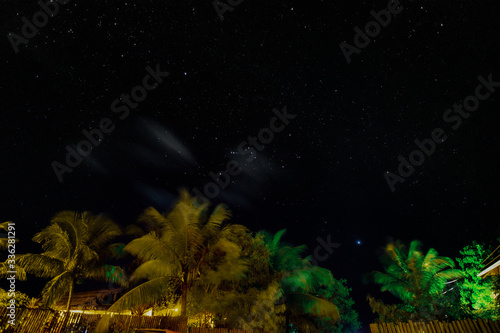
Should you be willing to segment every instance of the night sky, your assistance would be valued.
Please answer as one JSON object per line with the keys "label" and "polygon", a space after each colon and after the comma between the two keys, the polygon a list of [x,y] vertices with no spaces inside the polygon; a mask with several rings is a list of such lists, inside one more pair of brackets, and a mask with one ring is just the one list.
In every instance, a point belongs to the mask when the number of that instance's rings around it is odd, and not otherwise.
{"label": "night sky", "polygon": [[[243,168],[211,202],[228,204],[233,213],[232,222],[247,225],[252,231],[288,229],[284,239],[296,245],[306,244],[310,255],[318,245],[318,236],[341,244],[321,265],[332,270],[336,278],[346,278],[365,328],[374,319],[365,300],[367,294],[382,297],[376,284],[363,284],[363,274],[382,268],[378,258],[388,240],[423,240],[425,248],[435,247],[441,255],[456,257],[461,248],[476,240],[494,244],[499,235],[499,163],[500,83],[479,89],[482,95],[488,95],[466,119],[444,121],[446,111],[475,93],[479,76],[500,82],[500,7],[496,1],[444,0],[402,1],[399,13],[348,60],[339,45],[344,42],[354,47],[355,27],[362,29],[374,19],[370,12],[388,8],[388,1],[242,1],[219,16],[211,1],[144,1],[74,0],[59,5],[59,12],[14,51],[12,33],[22,38],[23,16],[30,22],[41,7],[36,1],[5,0],[1,2],[0,85],[1,180],[0,221],[16,221],[19,253],[41,249],[29,239],[48,224],[54,213],[66,209],[108,213],[120,225],[131,224],[148,205],[164,211],[172,205],[181,187],[203,189],[215,173],[225,170],[229,161],[237,161]],[[430,139],[435,128],[441,128],[447,137],[403,183],[396,183],[394,193],[385,178],[386,171],[398,175],[399,155],[407,159],[419,140]],[[99,128],[104,118],[108,131],[81,163],[58,179],[53,167],[54,161],[66,165],[66,145],[73,149],[86,138],[81,131]],[[249,138],[270,127],[274,114],[286,110],[292,120],[267,143],[251,146]],[[142,84],[148,68],[169,73],[145,82],[151,86],[144,100],[128,108],[121,97]],[[20,288],[30,292],[30,286],[22,283]],[[269,140],[268,129],[260,135]]]}

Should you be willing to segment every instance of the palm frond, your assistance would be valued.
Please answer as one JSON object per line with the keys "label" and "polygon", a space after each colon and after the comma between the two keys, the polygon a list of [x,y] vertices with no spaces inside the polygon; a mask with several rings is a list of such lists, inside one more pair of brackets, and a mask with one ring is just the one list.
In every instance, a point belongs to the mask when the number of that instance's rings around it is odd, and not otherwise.
{"label": "palm frond", "polygon": [[307,293],[314,292],[317,288],[334,283],[333,276],[329,270],[308,263],[301,268],[287,273],[282,280],[282,288],[292,293]]}
{"label": "palm frond", "polygon": [[146,282],[134,288],[129,291],[115,302],[108,310],[108,312],[120,312],[126,310],[130,310],[135,308],[141,305],[154,303],[162,298],[165,294],[165,285],[166,287],[171,279],[168,277],[159,277]]}
{"label": "palm frond", "polygon": [[75,249],[73,245],[67,232],[61,228],[61,226],[57,224],[51,224],[33,236],[32,240],[38,243],[42,243],[42,247],[46,252],[49,257],[56,259],[62,260],[66,260],[73,254]]}
{"label": "palm frond", "polygon": [[429,277],[425,288],[431,292],[436,293],[441,293],[445,287],[447,282],[455,279],[459,279],[463,277],[463,272],[458,269],[447,269],[434,274],[430,279]]}
{"label": "palm frond", "polygon": [[90,263],[99,261],[99,255],[96,251],[91,248],[86,244],[80,244],[77,248],[75,253],[72,257],[73,260],[77,263],[85,263],[90,264]]}
{"label": "palm frond", "polygon": [[[4,238],[0,238],[0,250],[3,250],[8,248],[8,239],[10,238],[5,237]],[[0,224],[0,230],[3,230],[7,232],[9,231],[9,223],[12,223],[12,221],[7,221]],[[19,239],[14,240],[17,242],[18,240]]]}
{"label": "palm frond", "polygon": [[130,236],[137,238],[149,233],[149,230],[147,231],[136,225],[132,224],[125,227],[125,235]]}
{"label": "palm frond", "polygon": [[16,272],[15,276],[16,280],[25,281],[27,280],[26,272],[23,267],[22,267],[17,264],[14,265],[14,268],[10,267],[8,260],[0,263],[0,278],[5,278],[10,277],[12,273],[7,273],[10,272],[14,271]]}
{"label": "palm frond", "polygon": [[27,272],[33,274],[38,277],[45,278],[51,278],[64,272],[64,265],[60,260],[49,257],[42,254],[26,254],[18,256],[17,260],[17,264],[23,268]]}
{"label": "palm frond", "polygon": [[138,218],[138,223],[146,226],[142,230],[146,233],[153,231],[157,231],[164,227],[167,222],[165,217],[153,207],[148,207]]}
{"label": "palm frond", "polygon": [[381,285],[381,290],[390,292],[404,301],[407,305],[416,306],[421,303],[438,296],[442,291],[448,281],[459,278],[461,274],[460,270],[453,269],[454,263],[452,259],[439,256],[436,250],[431,248],[424,254],[421,250],[422,243],[419,241],[412,241],[408,251],[401,242],[397,242],[388,244],[385,255],[381,257],[385,269],[385,273],[375,271],[372,275],[373,281]]}
{"label": "palm frond", "polygon": [[8,228],[10,223],[14,223],[11,221],[5,221],[7,222],[0,223],[0,230],[8,231],[10,229]]}
{"label": "palm frond", "polygon": [[[147,304],[153,304],[158,301],[164,296],[165,288],[169,283],[169,279],[165,277],[160,277],[141,284],[128,292],[117,300],[107,311],[111,313],[118,313],[127,310],[132,310],[140,306]],[[95,329],[95,333],[102,333],[107,332],[107,329],[111,320],[111,314],[104,314],[99,321]]]}
{"label": "palm frond", "polygon": [[70,272],[66,271],[56,276],[46,284],[41,293],[42,298],[42,302],[45,306],[50,307],[56,303],[62,296],[69,292],[70,285],[74,283]]}
{"label": "palm frond", "polygon": [[422,246],[422,242],[418,240],[415,240],[410,243],[410,246],[408,250],[408,259],[412,258],[415,254],[419,253]]}
{"label": "palm frond", "polygon": [[231,215],[230,211],[226,209],[227,208],[223,205],[218,205],[214,210],[209,217],[208,221],[203,227],[203,231],[206,232],[210,232],[215,233],[219,231],[223,223],[231,217]]}
{"label": "palm frond", "polygon": [[337,307],[332,302],[309,294],[299,293],[287,295],[286,302],[287,310],[291,311],[294,315],[298,315],[303,314],[311,315],[318,318],[330,319],[333,323],[340,321],[340,315]]}
{"label": "palm frond", "polygon": [[277,249],[281,246],[278,245],[281,243],[281,239],[284,234],[286,233],[286,229],[282,229],[275,234],[270,243],[267,243],[271,250],[272,251]]}
{"label": "palm frond", "polygon": [[206,205],[196,206],[194,200],[187,191],[181,191],[179,199],[171,211],[166,217],[166,221],[167,223],[162,230],[162,239],[169,241],[169,238],[175,241],[175,248],[178,253],[186,257],[195,252],[202,246],[202,240],[203,238],[200,230],[201,224],[201,218]]}
{"label": "palm frond", "polygon": [[59,225],[61,228],[67,232],[73,244],[77,244],[80,242],[84,242],[88,240],[89,236],[88,229],[85,223],[82,221],[87,218],[91,214],[87,212],[81,213],[70,211],[61,211],[52,218],[51,223]]}
{"label": "palm frond", "polygon": [[101,248],[106,245],[109,241],[118,236],[122,234],[120,227],[110,219],[103,215],[94,216],[88,213],[84,221],[87,223],[88,227],[89,234],[91,235],[91,239],[89,240],[88,245],[91,249],[96,250]]}
{"label": "palm frond", "polygon": [[138,281],[144,279],[150,280],[161,277],[172,277],[179,276],[181,272],[180,266],[176,267],[165,262],[161,260],[152,260],[145,262],[135,269],[130,281]]}
{"label": "palm frond", "polygon": [[176,244],[169,244],[159,239],[154,233],[151,233],[133,240],[124,247],[124,250],[130,253],[144,261],[155,260],[160,260],[168,263],[181,265],[181,260],[180,256],[183,253],[179,253],[171,246]]}

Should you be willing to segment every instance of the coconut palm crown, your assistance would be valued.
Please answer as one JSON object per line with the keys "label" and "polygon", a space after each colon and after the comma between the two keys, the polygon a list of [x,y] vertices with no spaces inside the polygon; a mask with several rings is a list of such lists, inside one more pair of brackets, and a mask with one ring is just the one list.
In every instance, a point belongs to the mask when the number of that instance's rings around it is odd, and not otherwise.
{"label": "coconut palm crown", "polygon": [[80,283],[88,279],[119,283],[126,286],[127,282],[123,270],[119,267],[104,264],[102,259],[109,253],[110,247],[115,246],[109,243],[115,237],[121,234],[120,228],[110,219],[102,215],[95,216],[88,212],[79,213],[71,211],[61,211],[54,216],[49,226],[44,229],[33,237],[34,241],[42,244],[43,254],[25,254],[18,257],[18,264],[28,272],[38,277],[50,279],[42,290],[41,296],[43,305],[48,307],[52,306],[63,296],[68,294],[67,312],[69,310],[75,283]]}

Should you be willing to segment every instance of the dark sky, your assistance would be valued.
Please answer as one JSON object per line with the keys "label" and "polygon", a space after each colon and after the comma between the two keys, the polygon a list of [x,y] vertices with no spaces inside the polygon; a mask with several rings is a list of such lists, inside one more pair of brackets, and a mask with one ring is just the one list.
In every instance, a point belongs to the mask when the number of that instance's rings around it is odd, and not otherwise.
{"label": "dark sky", "polygon": [[[23,16],[31,22],[40,8],[36,1],[5,0],[1,4],[0,80],[1,190],[0,219],[16,221],[20,252],[37,250],[29,239],[63,209],[105,212],[123,226],[131,222],[149,205],[165,211],[173,202],[179,187],[202,189],[211,179],[209,174],[224,170],[231,159],[242,162],[251,155],[242,155],[237,146],[269,125],[275,108],[297,116],[262,149],[252,152],[254,157],[212,201],[227,203],[233,212],[233,222],[242,223],[254,231],[288,229],[285,239],[296,245],[307,244],[312,254],[320,236],[341,244],[322,265],[332,270],[336,277],[347,279],[366,328],[372,317],[365,299],[367,293],[381,297],[377,286],[362,284],[362,274],[381,268],[378,257],[389,239],[422,240],[426,248],[434,247],[443,255],[457,257],[459,249],[475,240],[493,243],[499,235],[499,86],[454,130],[455,122],[442,120],[446,110],[475,92],[479,75],[500,82],[500,7],[495,1],[403,1],[402,10],[348,63],[339,45],[344,42],[354,45],[355,27],[364,28],[373,18],[369,11],[387,9],[387,1],[244,1],[225,13],[221,21],[211,1],[179,1],[172,5],[162,1],[70,1],[15,52],[7,33],[22,36]],[[393,193],[383,175],[387,171],[397,174],[399,154],[406,158],[417,148],[414,139],[429,139],[434,128],[442,128],[447,138],[404,182],[396,184]],[[54,161],[65,163],[66,146],[74,147],[85,138],[81,131],[98,128],[103,118],[109,118],[114,127],[71,173],[64,173],[60,182],[51,165]],[[149,67],[170,73],[123,119],[111,107],[113,101],[142,83]]]}

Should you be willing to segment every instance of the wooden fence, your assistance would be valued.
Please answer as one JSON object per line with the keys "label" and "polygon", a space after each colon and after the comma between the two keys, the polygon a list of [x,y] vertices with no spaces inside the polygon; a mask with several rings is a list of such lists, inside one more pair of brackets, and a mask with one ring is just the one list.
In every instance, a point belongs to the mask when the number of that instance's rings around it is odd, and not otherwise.
{"label": "wooden fence", "polygon": [[190,327],[189,329],[189,333],[264,333],[264,331],[262,330],[258,330],[248,331],[242,330],[235,328],[208,328]]}
{"label": "wooden fence", "polygon": [[[92,332],[102,315],[96,314],[71,313],[67,315],[63,312],[58,312],[46,309],[35,309],[17,308],[15,315],[15,325],[9,325],[8,309],[4,308],[0,308],[0,333],[63,333]],[[136,328],[146,328],[169,329],[175,332],[179,327],[179,317],[155,316],[149,316],[113,315],[110,323],[109,332],[126,332]]]}
{"label": "wooden fence", "polygon": [[394,323],[370,324],[371,333],[500,333],[500,321],[478,319],[476,320],[467,319],[463,320],[448,322],[442,322],[434,321],[427,323],[420,322]]}
{"label": "wooden fence", "polygon": [[[69,316],[62,312],[58,312],[47,309],[37,309],[17,308],[15,315],[15,325],[9,325],[8,308],[0,308],[0,333],[70,333],[93,332],[96,325],[102,315],[96,314],[70,313]],[[109,327],[109,332],[120,333],[129,332],[135,328],[168,329],[172,331],[178,331],[180,322],[180,317],[157,316],[149,316],[113,315]],[[265,333],[261,330],[247,331],[238,329],[218,328],[189,328],[189,333]]]}

